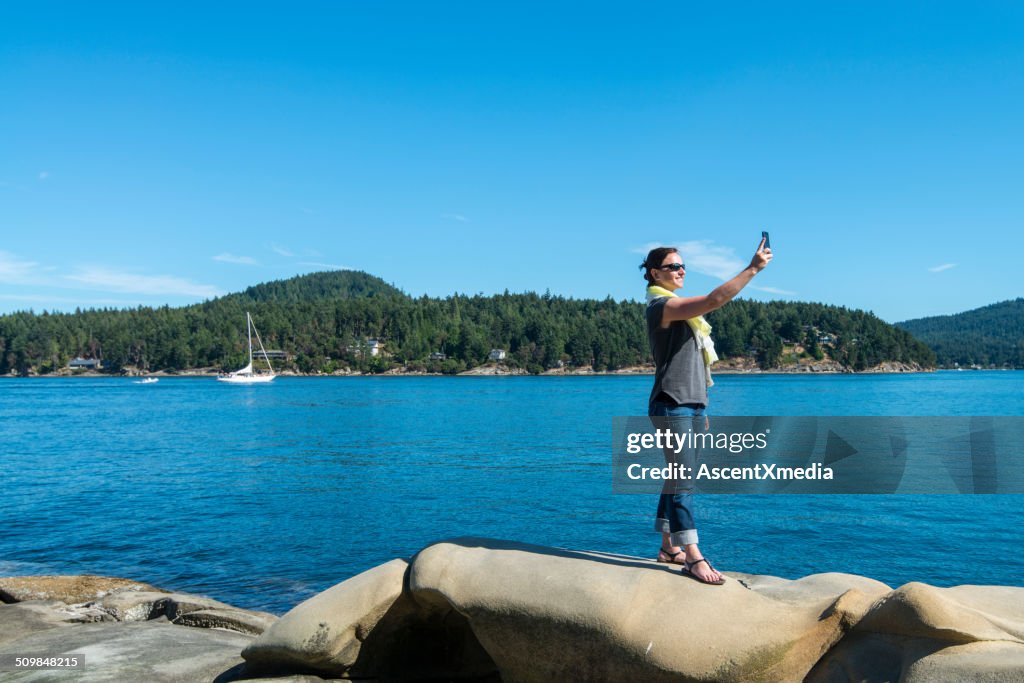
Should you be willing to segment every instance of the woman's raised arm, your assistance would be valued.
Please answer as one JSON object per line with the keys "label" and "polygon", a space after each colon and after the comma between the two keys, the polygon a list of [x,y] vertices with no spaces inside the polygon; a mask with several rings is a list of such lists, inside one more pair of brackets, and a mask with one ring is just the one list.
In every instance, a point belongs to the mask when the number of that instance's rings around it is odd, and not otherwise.
{"label": "woman's raised arm", "polygon": [[765,268],[772,258],[771,249],[764,246],[765,240],[763,237],[749,265],[735,277],[721,285],[708,294],[703,296],[670,298],[664,305],[661,325],[666,328],[670,323],[703,315],[719,308],[732,299],[752,280],[755,275]]}

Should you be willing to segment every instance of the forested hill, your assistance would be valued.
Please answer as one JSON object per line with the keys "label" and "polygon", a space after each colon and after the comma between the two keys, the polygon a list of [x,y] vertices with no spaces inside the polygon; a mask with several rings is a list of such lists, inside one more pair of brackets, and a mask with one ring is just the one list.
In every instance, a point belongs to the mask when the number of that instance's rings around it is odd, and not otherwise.
{"label": "forested hill", "polygon": [[1024,298],[1019,298],[952,315],[930,317],[905,321],[896,324],[927,344],[935,351],[938,363],[944,366],[969,366],[973,365],[1024,368]]}
{"label": "forested hill", "polygon": [[406,297],[403,292],[381,279],[363,272],[355,271],[332,271],[316,273],[264,283],[250,287],[240,293],[223,297],[224,300],[235,299],[258,302],[296,302],[338,298],[382,297],[391,296]]}
{"label": "forested hill", "polygon": [[[104,371],[178,371],[199,368],[235,369],[245,364],[245,311],[251,311],[266,349],[282,351],[288,356],[274,366],[309,372],[332,372],[346,369],[375,372],[396,368],[452,373],[485,364],[492,349],[506,350],[505,364],[537,373],[555,367],[613,370],[650,362],[642,304],[630,301],[566,299],[548,294],[514,294],[412,298],[379,279],[361,272],[341,271],[315,274],[259,285],[242,292],[191,306],[78,311],[69,314],[21,313],[0,316],[0,374],[46,374],[65,370],[71,358],[102,359]],[[836,361],[849,369],[864,370],[887,360],[933,366],[933,352],[909,335],[868,313],[820,304],[735,301],[709,316],[721,358],[750,357],[763,369],[796,363],[798,358]],[[383,352],[375,356],[370,352],[375,339]]]}

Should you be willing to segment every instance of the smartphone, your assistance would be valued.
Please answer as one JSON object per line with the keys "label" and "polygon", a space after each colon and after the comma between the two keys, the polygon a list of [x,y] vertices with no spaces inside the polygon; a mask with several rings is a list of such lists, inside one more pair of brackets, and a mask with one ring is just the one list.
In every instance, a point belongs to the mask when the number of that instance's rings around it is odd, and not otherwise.
{"label": "smartphone", "polygon": [[762,231],[762,237],[764,241],[764,248],[769,249],[771,248],[769,233],[766,231]]}

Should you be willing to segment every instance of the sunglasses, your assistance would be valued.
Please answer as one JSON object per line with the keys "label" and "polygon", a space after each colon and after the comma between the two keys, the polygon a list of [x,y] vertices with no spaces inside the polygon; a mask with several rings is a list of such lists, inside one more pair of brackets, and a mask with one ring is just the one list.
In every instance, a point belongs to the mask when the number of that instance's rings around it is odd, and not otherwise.
{"label": "sunglasses", "polygon": [[674,272],[685,270],[685,264],[681,263],[673,263],[658,267],[659,270],[668,270]]}

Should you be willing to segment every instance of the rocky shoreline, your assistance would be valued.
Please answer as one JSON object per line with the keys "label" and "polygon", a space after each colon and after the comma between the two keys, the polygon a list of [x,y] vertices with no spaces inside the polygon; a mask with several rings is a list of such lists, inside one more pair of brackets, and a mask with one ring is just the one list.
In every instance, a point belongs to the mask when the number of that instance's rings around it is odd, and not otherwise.
{"label": "rocky shoreline", "polygon": [[725,586],[708,586],[681,575],[679,567],[634,557],[542,547],[487,539],[461,538],[428,546],[410,560],[396,559],[347,580],[303,602],[282,617],[234,608],[210,599],[167,591],[126,580],[95,577],[0,577],[0,662],[15,656],[75,653],[85,658],[83,669],[4,672],[4,681],[213,681],[270,680],[311,683],[324,680],[609,681],[906,681],[1024,681],[1024,588],[993,586],[936,587],[914,582],[894,589],[873,579],[841,573],[816,574],[795,580],[728,572]]}
{"label": "rocky shoreline", "polygon": [[[414,376],[420,377],[445,376],[601,376],[653,375],[654,365],[633,366],[612,371],[598,371],[588,368],[554,368],[538,374],[531,373],[524,369],[497,363],[490,363],[452,375],[397,368],[378,373],[341,370],[330,373],[304,373],[288,370],[277,372],[278,376],[313,377]],[[747,358],[722,362],[714,366],[713,375],[742,374],[759,375],[794,374],[884,374],[931,373],[936,369],[923,367],[915,363],[886,362],[862,371],[855,371],[829,360],[800,363],[764,370]],[[107,378],[112,377],[170,377],[215,378],[220,371],[213,368],[198,368],[184,371],[123,372],[115,374],[98,371],[72,371],[65,369],[44,375],[33,373],[26,375],[9,374],[1,377],[30,377],[34,378],[59,377]]]}

